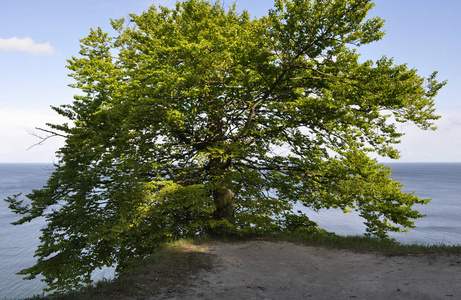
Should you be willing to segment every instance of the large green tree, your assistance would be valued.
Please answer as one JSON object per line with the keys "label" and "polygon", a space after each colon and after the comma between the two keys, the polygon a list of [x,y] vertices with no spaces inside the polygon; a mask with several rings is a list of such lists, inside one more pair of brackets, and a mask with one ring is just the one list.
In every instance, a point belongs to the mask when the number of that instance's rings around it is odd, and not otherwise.
{"label": "large green tree", "polygon": [[435,129],[434,97],[444,84],[435,81],[435,73],[424,79],[405,65],[395,65],[391,59],[360,62],[356,48],[381,39],[383,22],[380,18],[365,18],[373,5],[370,0],[277,0],[267,16],[253,19],[247,12],[199,0],[186,0],[172,9],[154,6],[141,15],[131,15],[129,20],[112,20],[113,34],[97,29],[81,40],[81,52],[67,62],[78,92],[73,103],[52,108],[70,121],[65,124],[49,124],[48,132],[65,137],[65,145],[58,151],[59,161],[46,186],[27,195],[30,205],[24,205],[19,196],[8,198],[12,210],[24,216],[14,224],[21,224],[43,216],[48,224],[42,231],[36,265],[20,272],[32,279],[41,273],[52,291],[74,288],[89,282],[91,272],[96,268],[115,265],[121,270],[130,260],[148,255],[159,243],[182,237],[210,234],[250,234],[270,231],[304,229],[315,226],[304,213],[292,209],[296,203],[313,210],[339,208],[345,211],[356,210],[364,219],[370,234],[386,238],[389,231],[401,231],[414,225],[413,220],[422,216],[411,207],[428,201],[401,191],[402,185],[389,178],[390,170],[369,157],[370,152],[397,159],[399,155],[393,145],[399,143],[398,123],[412,122],[424,129]]}

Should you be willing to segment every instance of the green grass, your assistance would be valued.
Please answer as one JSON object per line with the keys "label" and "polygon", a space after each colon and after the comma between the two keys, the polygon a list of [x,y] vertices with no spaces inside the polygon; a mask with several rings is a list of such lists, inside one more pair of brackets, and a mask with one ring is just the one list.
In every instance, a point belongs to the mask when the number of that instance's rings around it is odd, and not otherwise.
{"label": "green grass", "polygon": [[439,245],[427,245],[415,244],[407,245],[391,240],[381,239],[363,236],[340,236],[328,233],[323,233],[313,234],[298,232],[286,232],[265,236],[266,239],[283,240],[313,246],[341,249],[346,249],[357,252],[364,253],[377,253],[388,256],[422,255],[437,254],[452,254],[461,255],[461,245],[449,246],[441,244]]}
{"label": "green grass", "polygon": [[362,253],[377,253],[390,256],[421,255],[431,255],[435,254],[446,255],[461,255],[461,245],[456,246],[436,245],[406,245],[390,240],[385,240],[360,236],[343,237],[327,233],[320,233],[286,232],[266,235],[215,239],[211,238],[203,238],[192,240],[182,240],[157,249],[150,257],[136,263],[125,273],[113,280],[107,280],[101,281],[81,291],[58,296],[37,296],[28,299],[62,300],[67,299],[75,300],[92,299],[145,299],[174,291],[179,289],[186,284],[189,279],[203,270],[212,270],[216,257],[209,253],[208,244],[214,242],[241,242],[257,238],[270,241],[286,241],[303,244],[309,246],[344,249]]}
{"label": "green grass", "polygon": [[213,267],[214,255],[208,253],[208,247],[204,244],[189,240],[183,240],[160,247],[149,257],[132,265],[129,270],[125,272],[116,279],[99,281],[83,290],[62,295],[46,296],[36,296],[28,299],[33,300],[43,299],[50,300],[80,300],[89,299],[94,300],[131,299],[146,299],[176,290],[187,283],[188,279],[202,270],[209,270]]}

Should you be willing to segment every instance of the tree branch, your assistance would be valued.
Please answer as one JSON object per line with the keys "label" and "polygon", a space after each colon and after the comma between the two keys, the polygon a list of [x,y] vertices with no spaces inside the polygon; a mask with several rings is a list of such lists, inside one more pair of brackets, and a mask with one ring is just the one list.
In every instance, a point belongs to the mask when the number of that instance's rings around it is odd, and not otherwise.
{"label": "tree branch", "polygon": [[43,137],[33,132],[28,130],[28,133],[40,139],[40,141],[39,142],[34,144],[28,148],[27,147],[27,151],[36,146],[43,145],[44,143],[44,142],[53,137],[60,137],[67,138],[67,136],[53,131],[37,127],[34,129],[50,134]]}

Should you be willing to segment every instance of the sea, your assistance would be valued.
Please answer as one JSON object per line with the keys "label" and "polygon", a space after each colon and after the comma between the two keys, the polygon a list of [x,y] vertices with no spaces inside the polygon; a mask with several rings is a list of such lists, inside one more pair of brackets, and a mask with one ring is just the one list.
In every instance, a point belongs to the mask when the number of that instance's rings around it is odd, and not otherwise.
{"label": "sea", "polygon": [[[35,264],[34,251],[39,243],[40,229],[45,226],[45,219],[39,219],[20,226],[13,226],[9,224],[18,219],[17,215],[11,213],[3,199],[14,194],[20,193],[27,194],[33,189],[41,188],[46,182],[53,170],[53,166],[49,164],[16,164],[0,163],[0,300],[9,299],[20,299],[43,293],[44,284],[38,279],[32,280],[24,280],[14,273]],[[404,244],[410,244],[414,243],[431,245],[436,244],[461,245],[461,163],[389,163],[393,170],[392,178],[404,184],[404,192],[413,192],[419,197],[432,199],[431,204],[414,207],[427,216],[416,221],[416,228],[407,233],[391,234],[391,237]],[[322,228],[340,235],[361,235],[365,233],[365,227],[361,218],[357,213],[353,212],[346,214],[339,210],[326,210],[321,212],[306,211],[306,214]],[[105,275],[104,270],[96,276],[100,278],[112,276],[110,271]]]}

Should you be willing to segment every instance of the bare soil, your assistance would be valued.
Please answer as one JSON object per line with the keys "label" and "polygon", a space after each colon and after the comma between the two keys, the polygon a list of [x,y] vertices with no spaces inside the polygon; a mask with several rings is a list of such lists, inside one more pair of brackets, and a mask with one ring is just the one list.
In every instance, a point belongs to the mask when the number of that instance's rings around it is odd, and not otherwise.
{"label": "bare soil", "polygon": [[313,247],[287,242],[274,242],[259,240],[235,243],[210,243],[209,252],[216,255],[216,267],[211,271],[204,271],[190,281],[188,285],[173,290],[153,299],[189,300],[194,299],[227,300],[277,299],[461,299],[461,257],[454,255],[432,255],[391,257],[375,254],[363,254],[350,251]]}

